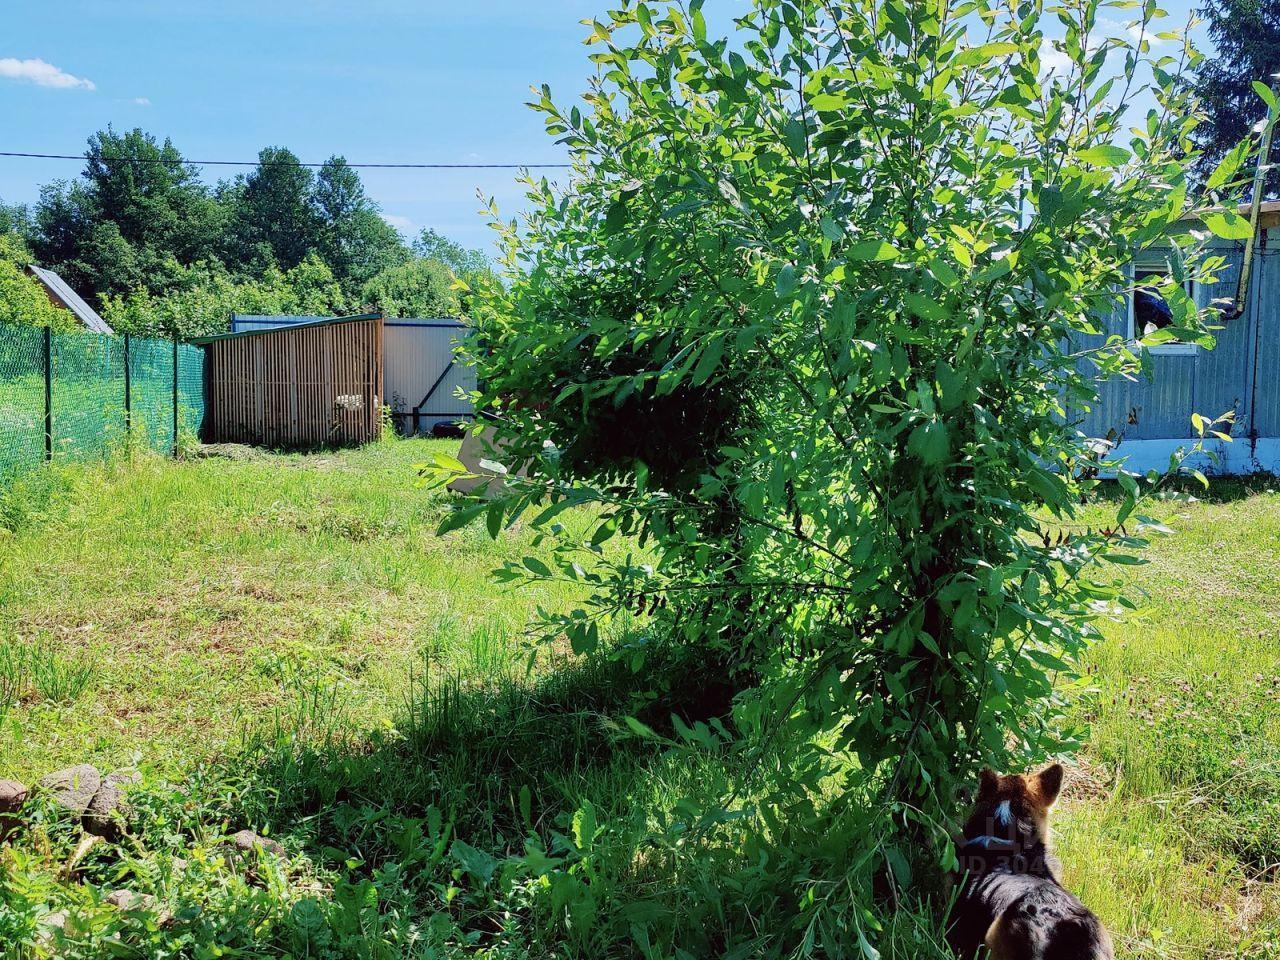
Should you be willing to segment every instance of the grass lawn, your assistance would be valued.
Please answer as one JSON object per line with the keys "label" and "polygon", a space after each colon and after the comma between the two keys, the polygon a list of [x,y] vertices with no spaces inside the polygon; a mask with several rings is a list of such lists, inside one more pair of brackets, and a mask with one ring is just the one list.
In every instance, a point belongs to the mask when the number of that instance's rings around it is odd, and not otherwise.
{"label": "grass lawn", "polygon": [[[343,751],[314,758],[267,752],[263,767],[210,800],[191,791],[172,811],[157,799],[147,852],[90,862],[82,879],[105,885],[125,875],[174,906],[197,895],[228,918],[207,935],[226,943],[251,894],[218,871],[188,849],[195,817],[233,829],[237,802],[263,811],[261,822],[279,823],[287,810],[301,826],[289,849],[314,865],[263,881],[276,921],[288,927],[294,956],[365,956],[311,940],[298,891],[330,889],[314,902],[339,904],[359,886],[336,877],[370,877],[387,914],[402,890],[410,915],[447,917],[470,879],[480,888],[495,882],[493,856],[555,806],[542,793],[592,801],[601,823],[697,792],[703,780],[698,770],[643,766],[602,737],[603,718],[625,693],[568,660],[536,681],[523,677],[519,633],[535,607],[562,608],[573,599],[555,587],[516,591],[494,586],[484,575],[505,557],[537,553],[519,529],[495,543],[474,529],[434,536],[447,499],[415,486],[412,465],[443,445],[405,440],[342,453],[140,462],[47,477],[0,496],[0,691],[17,690],[0,725],[0,776],[28,781],[68,763],[138,767],[149,785],[201,780],[201,763],[307,723],[341,739]],[[1202,503],[1161,505],[1157,512],[1176,532],[1153,544],[1150,566],[1123,569],[1143,597],[1140,611],[1104,624],[1105,640],[1092,651],[1086,684],[1065,692],[1088,735],[1056,823],[1069,885],[1109,923],[1122,957],[1257,959],[1280,955],[1280,555],[1280,497],[1264,483],[1220,485]],[[120,931],[96,899],[59,873],[70,842],[53,820],[43,837],[0,864],[24,879],[23,910],[56,903],[83,914],[83,930]],[[511,945],[540,915],[492,912],[493,937]],[[702,878],[681,876],[684,910],[714,897],[715,865]],[[451,829],[460,871],[418,861]],[[0,934],[35,942],[37,926],[6,921],[0,897]],[[651,885],[658,866],[629,857],[626,868]],[[422,675],[459,677],[423,697]],[[413,935],[431,943],[433,922],[415,922]],[[582,809],[559,828],[580,833]],[[546,956],[526,945],[501,956]],[[388,944],[404,934],[377,927]]]}
{"label": "grass lawn", "polygon": [[283,698],[320,676],[338,687],[344,700],[372,726],[387,722],[402,701],[409,672],[434,663],[479,676],[512,669],[521,629],[538,604],[554,606],[563,601],[554,588],[515,593],[489,584],[485,575],[512,551],[530,552],[520,532],[496,544],[480,528],[435,537],[446,499],[416,487],[413,466],[436,449],[454,449],[444,441],[410,441],[328,455],[198,459],[178,464],[145,457],[137,465],[70,473],[67,489],[56,491],[48,517],[26,517],[17,533],[0,534],[0,639],[38,645],[67,663],[92,664],[94,682],[72,707],[53,703],[35,693],[6,720],[0,775],[23,777],[80,761],[106,766],[134,763],[175,774],[270,716]]}

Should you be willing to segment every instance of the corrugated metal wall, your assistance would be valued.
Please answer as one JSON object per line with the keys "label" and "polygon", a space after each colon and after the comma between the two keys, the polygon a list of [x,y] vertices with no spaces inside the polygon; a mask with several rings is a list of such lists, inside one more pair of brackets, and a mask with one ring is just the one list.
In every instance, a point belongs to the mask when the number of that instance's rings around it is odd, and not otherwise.
{"label": "corrugated metal wall", "polygon": [[[1194,435],[1190,417],[1195,412],[1212,419],[1232,409],[1237,415],[1232,435],[1247,440],[1254,428],[1274,437],[1280,423],[1280,345],[1276,345],[1277,319],[1280,306],[1280,270],[1266,250],[1257,252],[1249,305],[1243,317],[1222,323],[1214,350],[1197,348],[1188,353],[1152,352],[1152,375],[1136,382],[1117,379],[1101,383],[1099,400],[1091,410],[1072,409],[1069,414],[1089,436],[1119,435],[1126,441],[1191,439]],[[1234,295],[1243,255],[1243,244],[1219,243],[1213,250],[1227,258],[1228,267],[1220,273],[1218,284],[1196,288],[1199,305]],[[1104,319],[1104,335],[1080,338],[1079,348],[1095,347],[1110,335],[1127,336],[1129,309],[1125,302]],[[1259,411],[1251,410],[1254,344],[1260,341],[1265,344],[1259,382],[1273,385],[1260,393]]]}
{"label": "corrugated metal wall", "polygon": [[380,411],[383,393],[383,340],[381,319],[364,318],[316,323],[211,339],[201,342],[208,354],[208,378],[205,437],[209,442],[235,442],[283,448],[362,443],[378,438],[381,427]]}
{"label": "corrugated metal wall", "polygon": [[[401,432],[409,436],[415,432],[429,434],[436,423],[471,419],[475,414],[468,394],[477,388],[475,369],[458,359],[458,346],[470,329],[454,318],[384,318],[384,395]],[[308,317],[232,315],[232,331],[276,329],[321,319]]]}

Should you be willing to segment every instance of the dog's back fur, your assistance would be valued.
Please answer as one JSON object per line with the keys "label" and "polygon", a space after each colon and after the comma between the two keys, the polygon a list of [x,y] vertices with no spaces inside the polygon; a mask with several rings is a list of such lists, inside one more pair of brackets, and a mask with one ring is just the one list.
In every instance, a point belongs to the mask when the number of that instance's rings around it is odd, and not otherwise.
{"label": "dog's back fur", "polygon": [[1000,776],[984,770],[977,803],[957,845],[962,881],[947,938],[959,958],[972,958],[985,946],[992,960],[1115,960],[1110,938],[1099,919],[1059,883],[1056,866],[1047,848],[1047,814],[1061,787],[1063,769],[1057,764],[1035,776]]}

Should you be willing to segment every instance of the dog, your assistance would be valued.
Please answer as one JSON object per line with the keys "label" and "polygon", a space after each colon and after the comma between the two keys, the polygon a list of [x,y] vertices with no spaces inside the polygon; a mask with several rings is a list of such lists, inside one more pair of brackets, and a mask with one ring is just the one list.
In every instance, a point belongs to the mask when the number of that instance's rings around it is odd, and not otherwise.
{"label": "dog", "polygon": [[946,936],[955,956],[969,960],[980,953],[991,960],[1115,960],[1110,936],[1098,918],[1060,884],[1058,864],[1048,851],[1048,813],[1061,791],[1065,768],[1056,763],[1037,774],[1001,776],[990,770],[981,771],[975,806],[956,843],[960,888]]}

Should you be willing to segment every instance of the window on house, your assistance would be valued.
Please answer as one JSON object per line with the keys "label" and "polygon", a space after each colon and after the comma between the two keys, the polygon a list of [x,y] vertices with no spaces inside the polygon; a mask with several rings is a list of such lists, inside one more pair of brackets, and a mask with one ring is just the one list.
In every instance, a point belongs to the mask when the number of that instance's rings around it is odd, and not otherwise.
{"label": "window on house", "polygon": [[[1159,290],[1169,275],[1168,266],[1163,262],[1135,263],[1132,268],[1133,286],[1129,304],[1129,339],[1136,339],[1155,331],[1174,325],[1174,316],[1169,304]],[[1194,352],[1196,345],[1177,341],[1151,346],[1151,352],[1157,354],[1182,354]],[[1189,280],[1183,285],[1187,295],[1194,303],[1196,298],[1195,284]]]}

